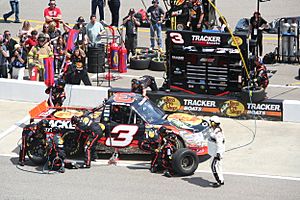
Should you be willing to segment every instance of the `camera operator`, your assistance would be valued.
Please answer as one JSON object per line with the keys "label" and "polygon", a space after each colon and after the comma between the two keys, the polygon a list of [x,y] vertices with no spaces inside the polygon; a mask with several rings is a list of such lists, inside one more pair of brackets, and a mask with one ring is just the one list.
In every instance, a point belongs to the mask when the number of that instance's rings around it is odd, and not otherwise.
{"label": "camera operator", "polygon": [[13,55],[11,59],[12,73],[12,78],[14,79],[23,80],[27,59],[27,54],[26,50],[24,46],[24,41],[20,41],[20,44],[16,44],[15,47],[15,51],[14,49]]}
{"label": "camera operator", "polygon": [[0,35],[0,78],[5,78],[9,77],[7,75],[7,70],[8,60],[7,60],[9,56],[9,52],[6,47],[4,43],[4,39],[2,35]]}
{"label": "camera operator", "polygon": [[129,64],[129,57],[130,51],[134,56],[137,45],[137,27],[140,26],[140,23],[138,19],[134,17],[135,11],[132,7],[129,11],[128,15],[123,19],[123,23],[126,29],[125,46],[127,50],[127,61]]}

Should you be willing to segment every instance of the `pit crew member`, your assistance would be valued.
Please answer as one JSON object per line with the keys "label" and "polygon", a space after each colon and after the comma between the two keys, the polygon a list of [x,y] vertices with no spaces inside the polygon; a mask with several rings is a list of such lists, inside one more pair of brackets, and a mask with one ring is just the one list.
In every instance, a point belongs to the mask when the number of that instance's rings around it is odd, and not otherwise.
{"label": "pit crew member", "polygon": [[66,155],[64,149],[63,140],[61,136],[61,130],[57,127],[53,127],[52,130],[53,135],[47,135],[46,142],[47,140],[48,154],[48,168],[51,170],[56,170],[61,173],[64,173],[65,171],[65,166],[64,162]]}
{"label": "pit crew member", "polygon": [[28,139],[32,136],[39,139],[44,139],[45,133],[46,128],[49,128],[49,123],[48,121],[43,119],[37,123],[34,123],[26,125],[23,129],[22,136],[22,145],[20,146],[19,159],[19,165],[24,166],[25,158],[26,153],[28,144]]}
{"label": "pit crew member", "polygon": [[94,122],[91,118],[87,117],[83,117],[83,119],[80,118],[76,116],[71,117],[71,122],[74,126],[75,124],[75,129],[84,133],[87,134],[87,138],[84,144],[85,160],[84,164],[80,167],[83,168],[90,168],[91,164],[91,161],[97,159],[97,155],[95,150],[97,142],[103,135],[103,130],[104,132],[105,127],[103,124]]}
{"label": "pit crew member", "polygon": [[47,103],[51,106],[58,107],[62,106],[63,102],[65,99],[66,98],[64,89],[65,87],[65,81],[63,79],[59,78],[53,86],[48,87],[45,91],[46,94],[49,94],[49,97]]}
{"label": "pit crew member", "polygon": [[221,127],[220,126],[220,120],[218,116],[212,116],[210,119],[210,123],[212,130],[208,139],[208,152],[211,157],[212,157],[211,168],[213,174],[216,181],[217,182],[212,185],[215,187],[219,187],[224,184],[224,179],[222,169],[222,163],[223,155],[225,151],[225,139],[224,134]]}
{"label": "pit crew member", "polygon": [[138,79],[132,79],[131,84],[131,91],[135,93],[139,93],[143,95],[144,96],[146,96],[146,90],[149,86],[150,87],[152,91],[157,91],[158,89],[156,82],[154,77],[146,75],[144,76],[137,80]]}

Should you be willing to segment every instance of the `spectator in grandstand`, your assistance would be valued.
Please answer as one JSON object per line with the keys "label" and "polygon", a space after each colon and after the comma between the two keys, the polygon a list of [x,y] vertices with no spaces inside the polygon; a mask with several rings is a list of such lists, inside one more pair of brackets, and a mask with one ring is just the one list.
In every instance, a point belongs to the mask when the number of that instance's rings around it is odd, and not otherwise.
{"label": "spectator in grandstand", "polygon": [[91,3],[91,15],[95,15],[96,17],[96,10],[98,6],[100,18],[100,21],[104,20],[104,8],[106,4],[106,0],[92,0]]}
{"label": "spectator in grandstand", "polygon": [[7,22],[7,17],[8,19],[11,15],[15,14],[15,19],[14,23],[21,23],[19,19],[19,0],[9,0],[11,8],[11,11],[7,13],[6,12],[3,16],[5,22]]}
{"label": "spectator in grandstand", "polygon": [[125,46],[127,50],[127,61],[129,64],[129,56],[130,52],[134,55],[136,51],[137,43],[137,32],[138,34],[137,27],[141,25],[140,24],[139,20],[134,16],[135,12],[135,11],[132,7],[129,11],[128,15],[123,19],[123,23],[126,29]]}
{"label": "spectator in grandstand", "polygon": [[98,22],[95,15],[91,15],[90,20],[86,27],[86,33],[87,33],[85,38],[89,43],[94,44],[100,42],[101,38],[101,33],[102,35],[105,31],[105,30],[102,24]]}
{"label": "spectator in grandstand", "polygon": [[6,30],[4,32],[4,44],[5,44],[7,49],[9,52],[9,57],[8,59],[10,63],[10,60],[13,54],[14,49],[14,45],[18,44],[17,43],[17,41],[12,38],[11,35],[10,31]]}
{"label": "spectator in grandstand", "polygon": [[23,23],[22,27],[19,31],[18,36],[20,39],[21,41],[21,39],[26,40],[30,35],[32,30],[33,30],[29,21],[25,20]]}
{"label": "spectator in grandstand", "polygon": [[60,22],[62,18],[62,13],[59,7],[56,6],[56,1],[54,0],[50,0],[48,6],[50,6],[44,9],[44,15],[45,21],[48,25],[51,22],[55,22],[56,24],[56,28],[59,28],[60,26]]}
{"label": "spectator in grandstand", "polygon": [[7,78],[8,76],[8,72],[7,74],[8,68],[8,60],[7,60],[9,56],[9,51],[7,49],[6,45],[4,43],[4,38],[1,34],[0,36],[0,78]]}
{"label": "spectator in grandstand", "polygon": [[31,46],[36,46],[38,42],[37,40],[38,32],[36,30],[32,30],[34,31],[31,31],[31,33],[28,38],[25,42],[25,46],[28,53],[31,49],[33,47]]}
{"label": "spectator in grandstand", "polygon": [[25,42],[21,40],[20,43],[15,45],[15,49],[13,53],[13,55],[11,59],[12,73],[12,78],[14,79],[23,80],[24,76],[25,69],[27,61],[27,52],[25,48]]}
{"label": "spectator in grandstand", "polygon": [[111,26],[113,26],[118,27],[119,21],[119,14],[120,4],[120,0],[108,0],[108,5],[111,12],[111,16],[112,20]]}
{"label": "spectator in grandstand", "polygon": [[162,47],[162,21],[164,17],[165,13],[162,8],[158,5],[159,3],[159,1],[157,0],[153,0],[152,3],[154,5],[150,6],[147,10],[147,14],[148,12],[150,16],[150,22],[151,20],[150,27],[150,36],[151,48],[153,49],[155,45],[155,37],[157,37],[157,42],[160,50]]}
{"label": "spectator in grandstand", "polygon": [[81,16],[79,17],[78,17],[77,21],[73,28],[73,29],[78,30],[79,30],[78,36],[76,41],[76,45],[78,45],[81,49],[85,50],[86,48],[84,43],[84,39],[86,34],[85,21],[83,17]]}
{"label": "spectator in grandstand", "polygon": [[56,39],[61,35],[61,31],[57,28],[56,27],[56,23],[54,22],[50,22],[49,24],[48,35],[50,36],[50,40],[52,40]]}

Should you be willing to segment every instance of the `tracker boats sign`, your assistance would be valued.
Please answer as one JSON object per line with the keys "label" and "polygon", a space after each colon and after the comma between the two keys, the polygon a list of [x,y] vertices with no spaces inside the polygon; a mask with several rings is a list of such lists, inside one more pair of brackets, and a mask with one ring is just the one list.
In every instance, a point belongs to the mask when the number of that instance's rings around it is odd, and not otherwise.
{"label": "tracker boats sign", "polygon": [[221,44],[221,38],[220,36],[206,35],[192,35],[192,44],[198,44],[202,46],[217,46]]}

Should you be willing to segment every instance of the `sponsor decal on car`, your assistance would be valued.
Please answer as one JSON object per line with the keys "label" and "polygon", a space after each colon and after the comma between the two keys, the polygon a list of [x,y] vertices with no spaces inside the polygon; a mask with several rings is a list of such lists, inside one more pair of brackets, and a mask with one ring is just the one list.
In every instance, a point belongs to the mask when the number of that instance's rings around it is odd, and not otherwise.
{"label": "sponsor decal on car", "polygon": [[197,44],[205,46],[216,46],[221,44],[221,36],[205,35],[192,35],[192,44]]}

